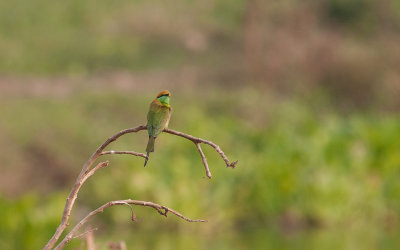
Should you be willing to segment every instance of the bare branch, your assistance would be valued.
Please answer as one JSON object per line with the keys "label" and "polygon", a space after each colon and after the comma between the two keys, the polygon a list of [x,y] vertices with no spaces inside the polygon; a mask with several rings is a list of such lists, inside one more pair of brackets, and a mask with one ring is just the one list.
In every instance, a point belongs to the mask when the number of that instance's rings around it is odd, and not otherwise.
{"label": "bare branch", "polygon": [[117,205],[124,205],[129,204],[143,206],[147,207],[151,207],[158,211],[162,215],[166,216],[168,211],[183,219],[189,222],[208,222],[205,220],[193,220],[186,217],[174,210],[164,206],[151,202],[146,201],[142,201],[127,199],[129,200],[121,200],[111,201],[103,205],[95,210],[91,212],[77,224],[59,244],[54,249],[61,249],[69,242],[74,238],[74,234],[86,223],[87,223],[89,219],[99,213],[102,213],[106,208]]}
{"label": "bare branch", "polygon": [[86,249],[89,250],[95,250],[96,248],[94,240],[94,235],[93,230],[91,231],[89,231],[86,237]]}
{"label": "bare branch", "polygon": [[86,237],[86,235],[93,232],[98,230],[98,228],[94,228],[90,229],[78,235],[72,237],[75,238],[81,238]]}
{"label": "bare branch", "polygon": [[203,164],[205,168],[206,172],[206,176],[211,179],[212,176],[210,171],[208,165],[206,158],[201,148],[200,143],[195,143],[196,146],[201,156]]}
{"label": "bare branch", "polygon": [[170,212],[179,217],[183,219],[188,222],[207,222],[207,220],[197,219],[190,219],[184,216],[178,212],[174,210],[164,206],[162,206],[162,209],[164,209],[164,213],[161,214],[165,216],[166,217],[167,217],[167,213]]}
{"label": "bare branch", "polygon": [[91,176],[98,170],[102,168],[107,167],[109,165],[109,161],[104,161],[106,162],[101,162],[99,163],[94,167],[84,176],[83,177],[81,181],[82,184]]}
{"label": "bare branch", "polygon": [[128,203],[123,203],[126,205],[130,207],[131,213],[131,220],[135,222],[137,221],[137,219],[135,213],[134,213],[132,205]]}
{"label": "bare branch", "polygon": [[202,143],[207,144],[214,148],[221,156],[225,162],[226,163],[226,167],[235,168],[238,162],[239,161],[232,162],[231,163],[225,154],[220,148],[219,146],[214,143],[210,141],[195,137],[178,131],[176,131],[169,129],[164,129],[163,132],[183,137],[189,140],[190,140],[197,145],[198,143]]}
{"label": "bare branch", "polygon": [[[123,130],[112,136],[105,141],[91,156],[83,166],[82,170],[77,178],[73,187],[67,199],[60,224],[57,228],[55,233],[43,249],[52,249],[57,242],[67,226],[73,206],[76,200],[79,191],[84,182],[98,170],[109,165],[108,161],[102,162],[92,168],[92,166],[99,156],[109,154],[127,154],[145,158],[148,159],[147,155],[132,151],[103,151],[108,145],[123,135],[129,133],[135,133],[148,128],[144,125]],[[202,158],[203,164],[206,170],[206,174],[208,178],[211,178],[211,173],[208,167],[208,164],[204,154],[200,146],[200,143],[208,144],[214,148],[221,156],[225,162],[227,167],[234,168],[239,161],[236,161],[231,163],[219,146],[210,141],[188,135],[181,132],[168,129],[164,129],[164,132],[183,137],[194,142]],[[185,220],[191,222],[198,220],[190,220],[179,213],[171,209],[155,204],[153,207],[148,201],[145,206],[150,206],[156,209],[161,214],[166,216],[168,211]],[[134,213],[132,213],[132,220],[136,220]]]}
{"label": "bare branch", "polygon": [[140,153],[132,151],[115,151],[111,150],[113,151],[105,151],[101,152],[100,156],[101,155],[112,154],[128,154],[136,156],[142,157],[146,159],[148,158],[146,154],[142,153]]}
{"label": "bare branch", "polygon": [[124,134],[136,132],[147,129],[146,125],[142,125],[137,127],[123,130],[112,136],[105,141],[92,155],[84,165],[70,193],[67,199],[62,218],[60,224],[57,229],[55,233],[43,249],[47,250],[53,248],[53,247],[67,226],[71,212],[73,206],[77,197],[79,190],[84,182],[82,181],[92,165],[100,155],[101,153],[109,144],[117,139]]}

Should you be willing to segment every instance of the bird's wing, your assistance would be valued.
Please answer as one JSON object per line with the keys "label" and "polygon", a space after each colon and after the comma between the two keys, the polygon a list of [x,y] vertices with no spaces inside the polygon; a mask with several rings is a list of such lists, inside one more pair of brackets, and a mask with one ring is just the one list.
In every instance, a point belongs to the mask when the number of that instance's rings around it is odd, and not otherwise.
{"label": "bird's wing", "polygon": [[170,115],[170,109],[154,103],[152,103],[149,110],[147,118],[148,118],[148,122],[147,126],[148,128],[149,136],[154,136],[154,137],[158,136],[166,126],[168,124]]}

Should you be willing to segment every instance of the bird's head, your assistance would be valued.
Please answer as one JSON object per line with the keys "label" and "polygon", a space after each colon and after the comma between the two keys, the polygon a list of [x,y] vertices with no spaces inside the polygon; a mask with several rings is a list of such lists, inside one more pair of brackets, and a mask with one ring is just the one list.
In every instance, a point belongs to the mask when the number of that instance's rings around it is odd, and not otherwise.
{"label": "bird's head", "polygon": [[165,105],[169,105],[170,96],[171,96],[170,92],[167,90],[165,90],[161,92],[157,95],[157,98],[161,103]]}

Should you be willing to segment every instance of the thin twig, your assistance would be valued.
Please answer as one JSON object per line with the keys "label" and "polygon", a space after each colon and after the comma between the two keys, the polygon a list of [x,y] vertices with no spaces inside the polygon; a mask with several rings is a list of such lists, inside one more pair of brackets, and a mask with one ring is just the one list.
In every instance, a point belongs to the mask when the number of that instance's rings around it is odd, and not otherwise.
{"label": "thin twig", "polygon": [[109,161],[104,161],[106,162],[101,162],[99,163],[94,167],[82,178],[81,182],[82,184],[91,176],[98,170],[102,168],[107,167],[109,165]]}
{"label": "thin twig", "polygon": [[146,154],[142,153],[140,153],[132,151],[116,151],[113,150],[109,151],[105,151],[101,152],[100,156],[101,155],[112,154],[128,154],[136,156],[142,157],[146,159],[148,158]]}
{"label": "thin twig", "polygon": [[125,203],[125,205],[129,206],[131,211],[131,220],[135,222],[137,221],[137,219],[135,213],[134,213],[132,205],[128,203]]}
{"label": "thin twig", "polygon": [[176,131],[169,129],[164,129],[163,132],[183,137],[191,141],[197,145],[198,143],[202,143],[207,144],[214,148],[220,155],[222,157],[226,164],[226,167],[235,168],[238,162],[239,161],[230,162],[226,155],[225,154],[220,148],[219,146],[214,143],[210,141],[195,137],[191,135],[186,134],[178,131]]}
{"label": "thin twig", "polygon": [[[129,204],[143,206],[147,207],[151,207],[158,211],[160,214],[166,216],[168,211],[183,219],[189,222],[208,222],[205,220],[193,220],[186,217],[174,210],[164,206],[151,202],[146,201],[142,201],[127,199],[129,200],[121,200],[111,201],[103,205],[95,210],[91,212],[77,224],[59,244],[54,249],[61,249],[69,242],[74,238],[74,234],[86,223],[87,223],[90,218],[99,213],[102,213],[106,208],[117,205],[124,205]],[[164,212],[160,212],[160,211],[164,210]]]}
{"label": "thin twig", "polygon": [[90,229],[78,235],[72,237],[75,238],[82,238],[88,234],[89,233],[93,233],[91,232],[96,231],[99,229],[97,228],[94,228]]}
{"label": "thin twig", "polygon": [[212,176],[210,171],[208,165],[206,158],[201,148],[200,143],[195,143],[196,146],[201,156],[203,164],[205,168],[206,172],[206,176],[211,179]]}
{"label": "thin twig", "polygon": [[95,240],[94,239],[94,235],[93,231],[89,231],[89,232],[86,237],[86,249],[89,250],[96,250]]}

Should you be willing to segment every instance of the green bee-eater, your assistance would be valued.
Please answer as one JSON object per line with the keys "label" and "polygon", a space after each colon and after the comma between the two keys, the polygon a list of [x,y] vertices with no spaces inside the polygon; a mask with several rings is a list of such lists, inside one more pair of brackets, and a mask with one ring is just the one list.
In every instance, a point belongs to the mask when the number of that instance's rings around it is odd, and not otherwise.
{"label": "green bee-eater", "polygon": [[147,158],[145,161],[144,166],[146,166],[149,155],[150,152],[154,152],[154,145],[156,137],[162,132],[165,127],[167,129],[170,118],[172,110],[171,106],[169,104],[171,94],[167,90],[163,90],[165,91],[160,92],[150,105],[150,107],[147,116],[147,127],[149,138],[148,143],[146,148]]}

